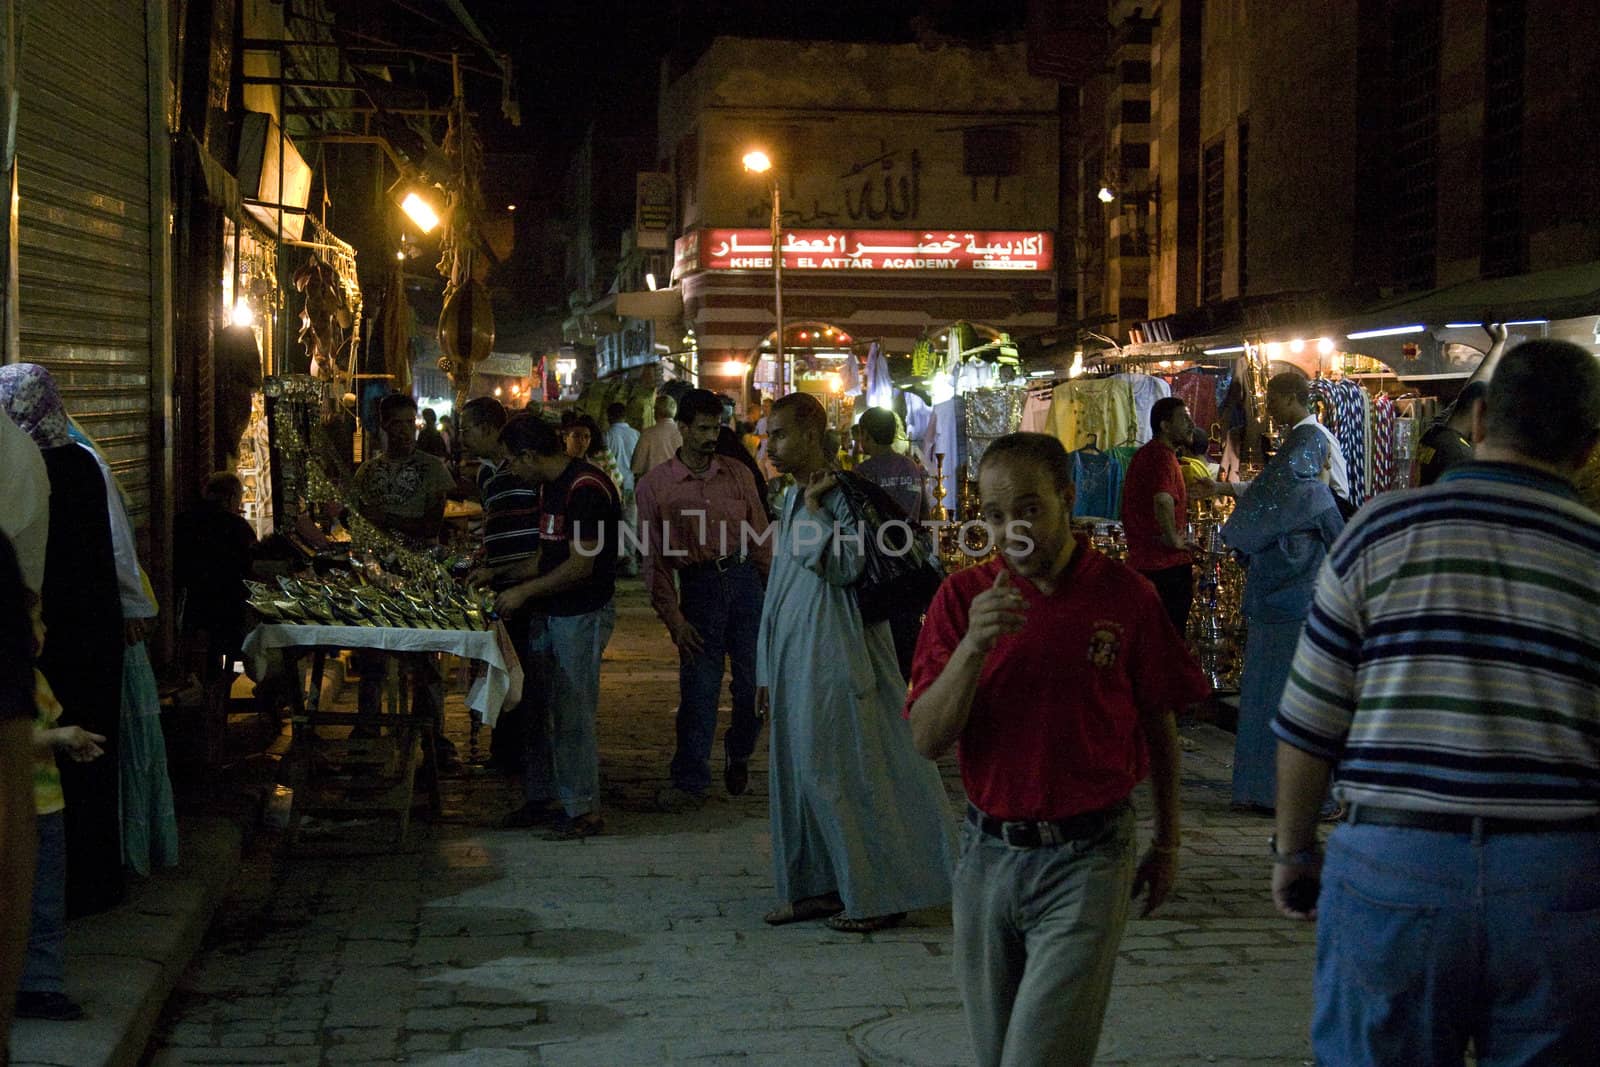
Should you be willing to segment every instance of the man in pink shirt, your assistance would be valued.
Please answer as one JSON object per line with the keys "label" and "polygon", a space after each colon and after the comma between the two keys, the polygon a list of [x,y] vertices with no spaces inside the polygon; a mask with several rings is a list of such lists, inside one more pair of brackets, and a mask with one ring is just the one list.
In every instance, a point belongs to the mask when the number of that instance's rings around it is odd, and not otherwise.
{"label": "man in pink shirt", "polygon": [[671,764],[672,784],[658,795],[658,806],[667,811],[687,811],[702,804],[711,781],[709,761],[712,752],[725,659],[732,662],[732,724],[725,737],[724,783],[730,795],[741,795],[748,788],[748,762],[760,731],[754,678],[757,636],[771,554],[766,511],[750,476],[737,463],[715,453],[723,406],[720,398],[706,390],[692,390],[680,400],[675,415],[684,440],[673,458],[652,468],[637,484],[636,493],[646,583],[656,612],[667,627],[680,653],[680,701],[677,717],[677,749]]}

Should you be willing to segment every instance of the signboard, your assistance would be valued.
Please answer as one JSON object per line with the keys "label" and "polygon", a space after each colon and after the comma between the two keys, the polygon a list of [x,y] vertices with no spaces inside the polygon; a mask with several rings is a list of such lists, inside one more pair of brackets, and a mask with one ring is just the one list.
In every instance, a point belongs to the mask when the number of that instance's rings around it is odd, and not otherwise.
{"label": "signboard", "polygon": [[597,375],[602,378],[621,371],[653,363],[659,358],[655,349],[655,323],[650,320],[633,320],[624,330],[600,335],[596,340]]}
{"label": "signboard", "polygon": [[531,377],[533,370],[533,354],[492,353],[487,357],[473,366],[474,373],[522,378]]}
{"label": "signboard", "polygon": [[[1053,234],[1039,231],[784,230],[782,238],[782,265],[784,270],[897,271],[983,270],[988,271],[1047,272],[1053,269]],[[770,231],[759,229],[711,229],[699,231],[696,252],[696,268],[709,270],[772,270],[772,245]],[[678,259],[683,262],[686,238],[678,241]],[[697,269],[685,266],[682,273]]]}
{"label": "signboard", "polygon": [[636,176],[636,214],[635,223],[636,245],[640,250],[665,250],[670,247],[674,200],[673,180],[670,174],[651,172],[638,172]]}
{"label": "signboard", "polygon": [[674,284],[686,275],[699,270],[699,255],[700,231],[694,230],[677,239],[674,248],[674,264],[670,281]]}

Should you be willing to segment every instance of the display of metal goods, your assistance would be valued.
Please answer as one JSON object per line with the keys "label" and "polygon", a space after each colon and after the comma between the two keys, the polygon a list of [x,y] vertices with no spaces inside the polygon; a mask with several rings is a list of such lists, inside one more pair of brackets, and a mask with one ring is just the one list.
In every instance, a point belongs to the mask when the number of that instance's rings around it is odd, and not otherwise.
{"label": "display of metal goods", "polygon": [[1196,503],[1191,510],[1190,537],[1201,547],[1195,554],[1195,589],[1187,636],[1214,689],[1222,691],[1237,690],[1242,669],[1247,626],[1241,608],[1245,576],[1243,570],[1223,541],[1220,531],[1232,508],[1233,500],[1219,497]]}
{"label": "display of metal goods", "polygon": [[337,571],[324,578],[278,578],[276,587],[262,582],[247,582],[250,606],[265,623],[360,626],[419,629],[482,631],[492,626],[493,594],[479,594],[451,580],[441,569],[436,576],[407,579],[383,572],[373,561],[352,570]]}

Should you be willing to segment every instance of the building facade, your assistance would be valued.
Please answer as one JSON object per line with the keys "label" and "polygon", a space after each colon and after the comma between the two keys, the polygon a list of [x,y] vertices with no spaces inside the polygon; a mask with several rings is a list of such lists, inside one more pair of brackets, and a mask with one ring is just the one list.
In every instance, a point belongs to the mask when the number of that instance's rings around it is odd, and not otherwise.
{"label": "building facade", "polygon": [[[1022,43],[986,47],[850,44],[718,38],[692,68],[676,79],[663,77],[658,126],[660,155],[675,184],[676,280],[700,365],[737,378],[753,366],[758,389],[775,386],[779,370],[770,359],[776,316],[770,225],[774,180],[782,209],[784,349],[799,355],[798,375],[828,373],[829,361],[877,340],[888,351],[904,352],[953,321],[965,320],[992,331],[1024,333],[1057,323],[1060,135],[1055,82],[1029,75]],[[770,155],[773,171],[747,174],[740,160],[757,147]]]}
{"label": "building facade", "polygon": [[1159,0],[1108,4],[1109,63],[1081,89],[1084,147],[1078,164],[1082,193],[1080,320],[1125,342],[1207,332],[1247,318],[1264,326],[1314,307],[1331,316],[1408,293],[1583,264],[1600,259],[1599,175],[1583,159],[1600,126],[1600,60],[1581,44],[1592,15],[1560,0]]}

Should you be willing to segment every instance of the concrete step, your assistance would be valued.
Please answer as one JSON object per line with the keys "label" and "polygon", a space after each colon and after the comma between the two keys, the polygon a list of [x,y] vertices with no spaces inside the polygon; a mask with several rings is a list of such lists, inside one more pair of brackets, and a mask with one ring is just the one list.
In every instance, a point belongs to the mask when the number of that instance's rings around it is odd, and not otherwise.
{"label": "concrete step", "polygon": [[71,1024],[20,1019],[14,1022],[10,1048],[13,1067],[131,1067],[140,1061],[169,995],[200,946],[215,909],[238,871],[243,837],[239,825],[223,817],[180,819],[181,862],[177,867],[132,883],[127,901],[113,909],[68,923],[66,992],[84,1007],[87,1017]]}

